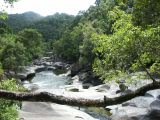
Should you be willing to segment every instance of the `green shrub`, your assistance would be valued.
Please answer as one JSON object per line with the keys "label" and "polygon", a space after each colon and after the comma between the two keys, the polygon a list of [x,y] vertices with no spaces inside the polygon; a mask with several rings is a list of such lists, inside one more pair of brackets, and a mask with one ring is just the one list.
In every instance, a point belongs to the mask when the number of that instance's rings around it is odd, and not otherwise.
{"label": "green shrub", "polygon": [[[18,116],[18,109],[20,108],[21,102],[12,100],[8,100],[0,99],[0,120],[17,120]],[[10,79],[12,80],[4,80],[0,82],[0,89],[11,91],[24,91],[25,89],[21,86],[17,84],[15,79]]]}

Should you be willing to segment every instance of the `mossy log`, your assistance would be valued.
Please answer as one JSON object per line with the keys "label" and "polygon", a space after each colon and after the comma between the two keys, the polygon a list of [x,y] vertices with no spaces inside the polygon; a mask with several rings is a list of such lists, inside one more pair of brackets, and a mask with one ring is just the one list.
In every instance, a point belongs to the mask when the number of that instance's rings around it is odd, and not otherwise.
{"label": "mossy log", "polygon": [[107,98],[105,95],[103,100],[93,100],[89,99],[73,98],[66,97],[49,93],[48,92],[30,93],[21,93],[13,92],[2,90],[0,90],[0,98],[2,99],[13,100],[24,101],[41,102],[51,102],[60,104],[64,104],[74,106],[88,106],[101,107],[105,107],[109,105],[113,105],[122,103],[135,97],[144,95],[147,91],[160,88],[160,82],[153,83],[149,84],[148,84],[138,89],[137,90],[125,95],[123,95],[119,97],[111,98]]}

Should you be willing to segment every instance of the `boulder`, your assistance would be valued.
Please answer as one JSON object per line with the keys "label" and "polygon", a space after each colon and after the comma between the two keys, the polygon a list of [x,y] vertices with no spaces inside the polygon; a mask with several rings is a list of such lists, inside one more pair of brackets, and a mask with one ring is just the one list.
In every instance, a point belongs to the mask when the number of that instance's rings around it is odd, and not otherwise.
{"label": "boulder", "polygon": [[77,63],[75,63],[71,65],[71,75],[70,73],[71,77],[72,77],[78,74],[81,69],[81,66]]}
{"label": "boulder", "polygon": [[105,92],[109,91],[110,87],[110,85],[108,84],[101,84],[103,85],[96,86],[95,89],[97,92]]}
{"label": "boulder", "polygon": [[41,64],[44,66],[52,66],[52,62],[46,62],[46,61]]}
{"label": "boulder", "polygon": [[96,76],[92,73],[94,72],[88,71],[90,72],[81,72],[78,74],[80,82],[81,80],[83,84],[89,83],[93,85],[94,86],[99,85],[103,83],[102,80],[98,79],[100,78]]}
{"label": "boulder", "polygon": [[23,81],[26,80],[28,80],[35,76],[36,72],[40,72],[44,70],[46,68],[43,66],[28,66],[24,67],[24,68],[21,72],[17,73],[17,77]]}
{"label": "boulder", "polygon": [[160,112],[160,101],[158,100],[153,101],[150,105],[150,109],[155,111],[155,110]]}
{"label": "boulder", "polygon": [[56,62],[53,64],[53,68],[54,67],[57,69],[64,69],[66,64],[61,62]]}
{"label": "boulder", "polygon": [[151,97],[147,97],[141,96],[139,97],[133,98],[133,99],[126,102],[122,103],[122,106],[133,106],[141,108],[143,107],[144,108],[149,108],[150,105],[155,99]]}
{"label": "boulder", "polygon": [[41,72],[47,69],[45,68],[47,67],[41,66],[43,67],[37,67],[39,68],[35,69],[35,72]]}
{"label": "boulder", "polygon": [[83,89],[87,89],[91,86],[93,86],[91,84],[87,83],[86,84],[82,84]]}
{"label": "boulder", "polygon": [[85,80],[89,79],[89,74],[86,72],[82,72],[84,73],[80,73],[78,74],[80,82],[81,81],[87,81]]}
{"label": "boulder", "polygon": [[25,120],[100,120],[95,118],[94,118],[88,114],[82,111],[76,109],[72,107],[64,105],[54,104],[42,102],[23,102],[22,104],[22,108],[23,109],[19,110],[19,118]]}
{"label": "boulder", "polygon": [[143,118],[142,120],[160,120],[160,101],[158,100],[153,101],[150,105],[150,108],[148,112]]}
{"label": "boulder", "polygon": [[[160,96],[160,89],[154,89],[156,90],[151,90],[147,92],[146,92],[145,96],[152,97],[156,99],[158,99],[158,96]],[[159,98],[159,100],[160,100],[160,99]]]}
{"label": "boulder", "polygon": [[25,84],[27,83],[23,84],[26,89],[30,91],[35,91],[39,89],[39,86],[35,84]]}
{"label": "boulder", "polygon": [[146,108],[141,108],[129,106],[124,106],[126,107],[121,107],[111,111],[112,115],[111,116],[112,120],[142,120],[142,119],[144,116],[145,115],[148,113],[148,109]]}
{"label": "boulder", "polygon": [[56,69],[55,67],[50,66],[49,65],[46,69],[50,71],[52,71]]}
{"label": "boulder", "polygon": [[75,92],[79,92],[79,89],[77,88],[71,88],[69,89],[68,90],[68,91]]}

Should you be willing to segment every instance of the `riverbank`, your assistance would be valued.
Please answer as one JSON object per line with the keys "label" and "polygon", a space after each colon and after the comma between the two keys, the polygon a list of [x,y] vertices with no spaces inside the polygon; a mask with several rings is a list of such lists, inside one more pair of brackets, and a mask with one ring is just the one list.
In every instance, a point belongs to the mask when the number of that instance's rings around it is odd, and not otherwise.
{"label": "riverbank", "polygon": [[[30,83],[33,85],[36,85],[37,87],[35,92],[48,92],[53,94],[60,95],[71,98],[75,98],[80,99],[78,98],[91,99],[104,99],[104,96],[111,98],[117,97],[135,90],[147,84],[151,83],[151,81],[147,79],[138,79],[138,76],[135,75],[131,76],[135,79],[129,86],[128,84],[128,89],[122,92],[118,84],[114,82],[110,82],[106,84],[102,84],[100,85],[94,86],[93,87],[91,83],[85,83],[82,81],[83,77],[87,74],[83,73],[78,75],[75,75],[72,79],[68,81],[67,85],[56,85],[60,88],[54,88],[50,87],[53,86],[51,84],[53,80],[47,82],[52,86],[47,86],[44,82],[46,81],[45,79],[47,74],[45,72],[45,76],[41,77],[44,79],[40,80],[39,79],[41,78],[37,78],[38,82],[42,82],[43,83],[38,84],[33,82],[34,80]],[[124,119],[122,120],[130,120],[134,119],[139,120],[139,119],[144,120],[151,120],[154,118],[155,120],[159,120],[160,116],[158,116],[159,111],[159,99],[160,94],[159,89],[156,90],[147,92],[145,96],[136,97],[129,101],[123,103],[119,105],[109,106],[106,107],[106,110],[109,110],[112,115],[110,117],[114,120]],[[64,78],[66,77],[71,73],[69,72],[65,73],[67,74],[58,74],[55,76]],[[29,113],[27,113],[22,111],[20,113],[20,117],[22,117]],[[48,69],[44,69],[40,68],[42,71],[46,70],[50,70]],[[40,71],[35,69],[34,71],[36,74],[37,70],[39,73]],[[32,86],[30,90],[34,90],[32,89],[36,86]],[[59,68],[59,69],[63,68],[62,66],[57,68]],[[37,115],[38,114],[34,114],[33,117]],[[42,105],[40,103],[36,105]],[[49,67],[56,68],[52,66],[51,66]],[[54,68],[50,71],[55,70]],[[46,108],[53,109],[49,107],[48,107]],[[34,108],[38,108],[38,106],[37,107]],[[107,120],[111,118],[106,119]],[[28,108],[31,109],[33,108]]]}
{"label": "riverbank", "polygon": [[[77,120],[81,119],[86,120],[97,120],[97,119],[86,113],[82,111],[78,110],[78,106],[77,108],[69,107],[71,106],[60,105],[52,103],[48,103],[32,102],[23,102],[22,104],[22,108],[19,112],[19,118],[23,118],[25,120],[53,120],[51,119],[62,120],[66,119],[73,120]],[[24,86],[31,88],[31,86],[33,87],[33,85],[37,87],[35,90],[35,92],[39,92],[38,91],[43,89],[45,92],[44,88],[47,88],[48,90],[52,89],[53,91],[57,91],[57,93],[61,91],[62,93],[60,86],[63,86],[68,83],[66,82],[70,79],[68,77],[63,74],[64,75],[57,75],[55,74],[51,71],[45,71],[35,74],[39,76],[35,76],[31,81],[32,82],[24,82]],[[33,88],[31,89],[33,90]]]}

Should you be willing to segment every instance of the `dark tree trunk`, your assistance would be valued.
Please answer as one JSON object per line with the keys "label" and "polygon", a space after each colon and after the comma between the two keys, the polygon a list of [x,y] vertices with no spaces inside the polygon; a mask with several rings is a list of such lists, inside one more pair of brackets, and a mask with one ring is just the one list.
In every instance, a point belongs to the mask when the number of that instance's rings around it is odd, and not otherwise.
{"label": "dark tree trunk", "polygon": [[73,98],[72,98],[56,95],[47,92],[33,93],[19,93],[11,92],[3,90],[0,90],[0,98],[11,100],[26,101],[43,102],[51,102],[61,104],[65,104],[73,106],[90,106],[101,107],[105,107],[109,105],[113,105],[122,103],[135,97],[139,96],[144,95],[147,91],[160,88],[160,82],[158,82],[155,84],[151,83],[151,84],[146,85],[138,89],[137,90],[130,93],[129,94],[118,97],[112,98],[107,98],[105,95],[103,100],[95,100],[85,99],[77,98],[79,99]]}

